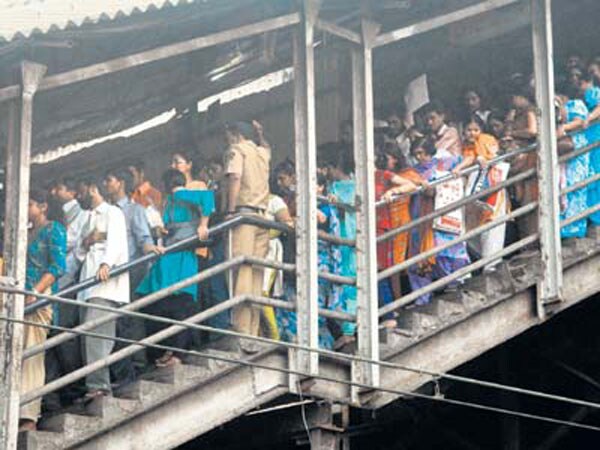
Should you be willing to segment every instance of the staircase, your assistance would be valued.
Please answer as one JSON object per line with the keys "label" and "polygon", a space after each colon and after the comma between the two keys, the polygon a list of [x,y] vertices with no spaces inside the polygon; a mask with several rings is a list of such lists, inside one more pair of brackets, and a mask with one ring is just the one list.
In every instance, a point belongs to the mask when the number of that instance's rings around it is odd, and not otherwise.
{"label": "staircase", "polygon": [[[40,431],[21,433],[18,447],[22,450],[89,449],[158,449],[173,448],[258,407],[290,393],[288,374],[206,358],[195,358],[180,366],[158,369],[110,397],[100,398],[88,405],[44,420],[40,424]],[[495,272],[480,275],[467,280],[459,290],[437,293],[430,305],[407,307],[400,316],[398,330],[381,330],[381,359],[397,364],[440,372],[449,371],[530,328],[542,323],[536,313],[535,286],[543,270],[539,253],[532,251],[523,253],[501,264]],[[553,307],[555,315],[600,291],[600,237],[565,242],[563,250],[564,272],[564,301]],[[209,355],[228,359],[242,360],[280,369],[288,369],[288,350],[274,346],[261,346],[259,353],[250,357],[234,352],[207,350]],[[386,388],[413,392],[432,380],[431,376],[395,368],[381,367],[381,384]],[[347,384],[315,379],[305,388],[305,395],[347,404],[351,403],[351,390]],[[351,365],[347,360],[321,356],[320,375],[343,381],[351,380]],[[360,408],[379,409],[399,398],[395,394],[374,392],[361,398]]]}

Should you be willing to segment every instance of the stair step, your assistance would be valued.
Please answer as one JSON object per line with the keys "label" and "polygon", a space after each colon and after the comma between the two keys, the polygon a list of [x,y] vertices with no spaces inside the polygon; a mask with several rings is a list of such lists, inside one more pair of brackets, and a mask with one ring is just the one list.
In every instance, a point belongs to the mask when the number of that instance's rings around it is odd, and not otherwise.
{"label": "stair step", "polygon": [[401,349],[411,344],[415,340],[399,330],[384,328],[380,329],[379,336],[379,341],[381,345],[387,348],[396,350]]}
{"label": "stair step", "polygon": [[28,431],[26,432],[20,432],[18,438],[17,450],[59,450],[63,448],[63,435],[57,432],[43,431]]}
{"label": "stair step", "polygon": [[86,412],[93,416],[105,418],[113,418],[126,416],[136,411],[140,406],[140,402],[136,400],[123,398],[118,398],[110,396],[95,398],[90,404],[86,406]]}
{"label": "stair step", "polygon": [[425,305],[421,306],[414,306],[400,311],[397,318],[398,328],[411,332],[413,336],[418,336],[428,331],[434,330],[439,327],[441,323],[435,312],[435,306]]}
{"label": "stair step", "polygon": [[488,299],[485,295],[475,291],[464,289],[462,292],[462,302],[467,311],[471,312],[480,310],[488,303]]}
{"label": "stair step", "polygon": [[51,431],[61,433],[64,440],[67,441],[75,440],[79,436],[98,429],[102,427],[102,419],[98,417],[79,415],[68,413],[60,414],[43,420],[39,427],[45,431]]}
{"label": "stair step", "polygon": [[441,317],[443,321],[451,321],[455,318],[464,315],[466,310],[463,300],[463,293],[460,289],[456,291],[451,291],[445,292],[435,297],[434,300],[438,305],[438,311],[439,317]]}
{"label": "stair step", "polygon": [[[562,247],[563,266],[569,266],[583,259],[585,259],[597,251],[599,241],[594,236],[593,238],[588,237],[584,238],[576,238],[563,240]],[[597,231],[593,232],[597,234]]]}
{"label": "stair step", "polygon": [[[198,366],[206,369],[211,372],[219,371],[236,366],[236,364],[221,360],[208,357],[194,356],[187,359],[187,364]],[[220,358],[233,359],[237,360],[242,358],[239,352],[215,350],[213,349],[208,349],[201,352],[208,355],[215,356]]]}
{"label": "stair step", "polygon": [[507,263],[503,262],[496,266],[495,270],[483,273],[477,277],[473,277],[465,282],[462,289],[465,290],[479,293],[485,297],[487,301],[493,301],[511,297],[515,292],[515,286]]}
{"label": "stair step", "polygon": [[145,380],[178,385],[191,383],[206,378],[210,373],[208,369],[199,365],[185,364],[178,365],[167,367],[159,368],[142,376]]}
{"label": "stair step", "polygon": [[135,382],[123,387],[116,393],[117,397],[127,399],[137,400],[143,404],[147,404],[152,403],[163,398],[173,391],[173,386],[169,384],[143,380],[139,380]]}
{"label": "stair step", "polygon": [[539,280],[543,273],[543,265],[539,251],[528,251],[517,255],[510,259],[507,263],[512,282],[516,292],[526,289],[531,286],[536,284],[537,280]]}

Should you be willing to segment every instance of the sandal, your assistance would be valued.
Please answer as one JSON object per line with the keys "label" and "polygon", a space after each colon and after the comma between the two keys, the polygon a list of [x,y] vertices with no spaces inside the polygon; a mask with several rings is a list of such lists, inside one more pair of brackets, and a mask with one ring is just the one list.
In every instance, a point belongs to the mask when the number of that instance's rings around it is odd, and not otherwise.
{"label": "sandal", "polygon": [[36,421],[29,419],[21,419],[19,422],[19,427],[18,431],[21,432],[31,431],[35,431],[37,430],[37,426]]}
{"label": "sandal", "polygon": [[337,351],[341,349],[347,345],[351,344],[356,341],[354,336],[343,335],[337,339],[334,343],[333,349]]}
{"label": "sandal", "polygon": [[85,393],[84,396],[79,398],[74,401],[75,404],[85,404],[89,403],[98,398],[108,396],[110,391],[101,389],[95,389],[97,390],[92,390]]}
{"label": "sandal", "polygon": [[167,351],[164,355],[156,360],[155,363],[156,366],[161,368],[164,367],[168,367],[180,364],[182,363],[181,359],[174,355],[172,351]]}
{"label": "sandal", "polygon": [[388,319],[390,320],[386,320],[381,323],[382,328],[387,329],[394,329],[398,327],[398,325],[397,320],[393,319]]}
{"label": "sandal", "polygon": [[155,360],[155,365],[158,367],[163,367],[166,362],[173,356],[173,352],[169,351],[166,351],[162,356]]}
{"label": "sandal", "polygon": [[163,363],[163,365],[157,367],[170,367],[182,364],[182,363],[181,359],[176,356],[171,356],[168,360]]}

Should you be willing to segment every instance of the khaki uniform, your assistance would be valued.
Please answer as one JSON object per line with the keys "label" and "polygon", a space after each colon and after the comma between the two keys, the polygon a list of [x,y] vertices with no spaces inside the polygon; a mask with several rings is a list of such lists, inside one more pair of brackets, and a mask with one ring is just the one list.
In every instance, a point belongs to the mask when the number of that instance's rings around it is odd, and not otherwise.
{"label": "khaki uniform", "polygon": [[[255,214],[264,216],[269,200],[269,178],[270,150],[246,140],[231,146],[225,157],[225,174],[238,174],[241,178],[241,185],[236,205],[238,212]],[[264,258],[267,254],[269,242],[269,230],[251,225],[242,225],[235,228],[232,232],[232,247],[231,252],[233,257],[246,255]],[[237,271],[235,278],[234,291],[235,296],[247,294],[260,296],[262,291],[264,268],[250,265],[241,265]],[[233,308],[232,320],[234,331],[255,336],[259,334],[261,310],[260,306],[246,304]]]}

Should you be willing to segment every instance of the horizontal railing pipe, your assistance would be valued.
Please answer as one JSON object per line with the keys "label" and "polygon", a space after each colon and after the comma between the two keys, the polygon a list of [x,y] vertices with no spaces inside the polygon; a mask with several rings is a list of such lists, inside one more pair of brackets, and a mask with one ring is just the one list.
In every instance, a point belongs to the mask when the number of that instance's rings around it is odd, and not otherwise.
{"label": "horizontal railing pipe", "polygon": [[421,253],[401,263],[379,272],[378,279],[382,280],[401,272],[418,263],[438,254],[439,253],[456,245],[467,241],[476,237],[500,225],[513,220],[530,213],[537,209],[538,203],[532,202],[507,214],[501,216],[462,235],[456,239],[448,242]]}
{"label": "horizontal railing pipe", "polygon": [[593,176],[575,184],[567,187],[561,190],[561,195],[566,195],[584,188],[589,185],[595,182],[600,182],[600,174],[597,174]]}
{"label": "horizontal railing pipe", "polygon": [[407,232],[416,227],[422,224],[444,215],[482,198],[489,196],[489,195],[506,188],[512,185],[525,180],[536,175],[537,169],[528,169],[528,170],[518,174],[511,178],[474,194],[463,198],[459,200],[420,217],[410,222],[392,230],[386,232],[377,237],[377,242],[384,242],[395,237],[399,234]]}
{"label": "horizontal railing pipe", "polygon": [[[124,311],[121,309],[105,305],[86,303],[81,306],[110,313],[114,313],[120,316],[131,317],[163,323],[170,325],[179,325],[185,328],[203,331],[215,332],[220,334],[255,340],[255,337],[228,330],[223,330],[212,327],[200,325],[196,323],[189,323],[184,320],[177,320],[135,311]],[[241,302],[236,301],[234,306],[246,302],[266,306],[270,306],[293,311],[296,307],[293,303],[261,296],[243,295],[234,298],[242,298]],[[319,309],[319,314],[325,317],[338,320],[352,322],[356,321],[356,317],[350,314],[337,311]],[[40,295],[20,288],[3,287],[1,290],[9,293],[25,295]],[[203,311],[211,317],[222,312],[221,307],[220,306]],[[71,299],[55,298],[54,300],[60,303],[70,305],[77,305],[77,301]],[[32,322],[30,326],[44,328],[45,324],[39,324]],[[106,339],[117,341],[117,337],[111,336],[105,336]],[[84,335],[88,331],[78,331],[77,336]],[[65,328],[61,327],[67,334],[71,332],[70,328]],[[279,341],[273,341],[268,343],[276,343]],[[0,316],[0,320],[6,319]]]}
{"label": "horizontal railing pipe", "polygon": [[[153,261],[161,257],[161,254],[151,253],[111,269],[109,273],[110,279],[129,271],[139,266]],[[58,292],[57,295],[64,296],[70,295],[97,285],[102,282],[95,277],[91,277]],[[209,230],[209,238],[221,233],[232,227],[246,222],[245,216],[237,216],[233,218],[215,226]],[[191,246],[201,244],[197,236],[193,236],[175,243],[165,248],[165,253],[170,253],[183,250]],[[48,300],[42,300],[30,305],[25,308],[25,315],[30,314],[37,310],[46,306],[50,303]],[[208,244],[210,240],[203,243]]]}
{"label": "horizontal railing pipe", "polygon": [[558,159],[559,163],[564,163],[574,158],[582,155],[600,147],[600,142],[597,142],[581,148],[582,149],[575,150],[563,155],[560,155]]}
{"label": "horizontal railing pipe", "polygon": [[[532,145],[504,154],[492,159],[488,162],[489,167],[495,165],[522,154],[531,152],[537,149],[537,144],[532,144]],[[411,192],[399,194],[392,197],[390,201],[381,200],[376,203],[377,207],[383,206],[403,197],[415,195],[423,190],[423,187]],[[434,187],[457,178],[454,174],[449,174],[435,180],[428,184],[428,187]],[[477,171],[481,168],[478,164],[474,164],[460,171],[458,177],[463,177]]]}
{"label": "horizontal railing pipe", "polygon": [[[184,325],[173,325],[165,329],[141,340],[137,343],[117,351],[106,357],[78,369],[56,380],[49,382],[41,388],[31,392],[25,393],[21,398],[21,404],[26,404],[36,399],[44,396],[83,378],[96,371],[109,366],[130,356],[143,349],[145,344],[153,344],[169,338],[186,329]],[[185,320],[184,322],[194,323],[201,322],[240,304],[246,301],[246,296],[240,296],[225,301],[207,310],[197,314]]]}
{"label": "horizontal railing pipe", "polygon": [[[245,261],[245,257],[241,256],[216,265],[205,270],[187,279],[181,281],[159,291],[155,292],[123,306],[118,310],[123,311],[135,311],[148,306],[170,295],[175,292],[208,279],[215,275],[225,272],[241,264]],[[109,314],[91,321],[85,322],[72,329],[70,333],[61,333],[45,341],[45,343],[30,347],[24,350],[23,354],[23,358],[28,358],[61,344],[77,336],[77,332],[82,331],[91,330],[120,317],[122,313],[117,313]],[[59,299],[61,296],[45,296],[45,298],[54,298]]]}
{"label": "horizontal railing pipe", "polygon": [[379,318],[396,311],[411,304],[421,296],[427,294],[444,287],[450,283],[470,274],[475,271],[486,266],[488,264],[504,257],[536,242],[539,240],[539,234],[534,235],[524,238],[496,253],[488,256],[476,262],[462,268],[445,277],[435,281],[430,284],[408,294],[379,309]]}
{"label": "horizontal railing pipe", "polygon": [[[165,253],[169,253],[184,250],[190,247],[204,244],[209,245],[212,241],[210,239],[217,235],[221,234],[241,224],[248,224],[276,230],[289,233],[296,233],[293,227],[277,222],[268,220],[261,217],[248,215],[238,215],[209,229],[209,241],[200,241],[197,236],[184,239],[165,248]],[[153,261],[164,255],[152,253],[143,256],[137,259],[116,267],[110,271],[109,276],[113,278],[131,270],[136,267]],[[91,277],[58,292],[57,295],[64,297],[92,287],[102,283],[95,277]],[[321,231],[318,238],[337,245],[355,246],[355,242],[325,233]],[[43,299],[25,307],[25,315],[29,314],[52,303],[46,299]]]}
{"label": "horizontal railing pipe", "polygon": [[600,204],[599,204],[589,208],[578,214],[568,218],[560,222],[561,228],[572,224],[578,221],[585,219],[591,215],[595,213],[600,211]]}
{"label": "horizontal railing pipe", "polygon": [[[152,316],[134,312],[156,302],[171,294],[175,291],[196,283],[201,282],[214,276],[227,271],[241,264],[254,264],[281,270],[294,271],[296,266],[254,257],[241,256],[215,266],[165,289],[156,292],[119,308],[113,308],[65,298],[57,295],[38,294],[10,286],[0,286],[0,292],[6,292],[43,297],[55,302],[68,304],[80,307],[94,308],[109,311],[114,311],[114,313],[80,325],[65,335],[60,334],[49,339],[43,344],[26,349],[23,357],[28,358],[76,337],[76,331],[95,328],[114,319],[119,316],[126,315],[141,317],[152,321]],[[334,276],[329,274],[325,274],[324,278],[334,282],[340,282],[344,284],[355,284],[355,280],[349,277]],[[342,320],[355,320],[354,316],[348,315],[343,317],[336,317]],[[325,317],[329,315],[329,310],[319,310]],[[277,305],[283,307],[287,305]]]}
{"label": "horizontal railing pipe", "polygon": [[[288,301],[257,296],[249,295],[248,294],[247,299],[249,302],[266,306],[271,306],[291,311],[295,311],[295,304]],[[337,320],[349,322],[356,322],[356,316],[348,313],[324,309],[319,309],[319,314],[320,316]]]}

